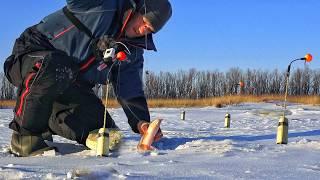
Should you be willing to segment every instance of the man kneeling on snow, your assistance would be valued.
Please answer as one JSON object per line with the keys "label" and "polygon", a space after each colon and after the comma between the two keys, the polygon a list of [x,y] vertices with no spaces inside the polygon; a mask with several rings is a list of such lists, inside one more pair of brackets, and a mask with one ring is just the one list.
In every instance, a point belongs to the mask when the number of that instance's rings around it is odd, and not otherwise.
{"label": "man kneeling on snow", "polygon": [[[67,0],[67,6],[47,16],[39,23],[26,29],[16,41],[13,50],[12,55],[8,57],[4,65],[4,70],[8,80],[18,88],[18,97],[14,113],[14,118],[9,127],[14,130],[12,135],[11,146],[11,152],[19,156],[28,156],[40,154],[51,149],[45,142],[45,134],[56,134],[85,145],[89,133],[102,127],[104,116],[104,107],[101,100],[94,94],[92,89],[95,84],[106,84],[107,79],[112,83],[118,100],[122,106],[133,131],[141,134],[141,129],[150,123],[150,116],[143,90],[142,74],[143,70],[143,53],[144,49],[156,51],[152,38],[152,33],[158,32],[165,24],[171,16],[172,12],[170,3],[166,0]],[[103,56],[104,51],[113,46],[123,50],[127,53],[127,61],[120,62],[112,60],[106,61]],[[107,112],[107,128],[119,128]],[[156,135],[157,139],[162,136],[161,129]]]}

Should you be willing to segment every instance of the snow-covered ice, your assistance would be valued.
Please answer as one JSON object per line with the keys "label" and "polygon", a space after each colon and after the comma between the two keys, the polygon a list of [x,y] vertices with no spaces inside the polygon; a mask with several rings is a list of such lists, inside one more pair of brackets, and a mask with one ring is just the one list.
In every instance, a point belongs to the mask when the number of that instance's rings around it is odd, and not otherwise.
{"label": "snow-covered ice", "polygon": [[[276,102],[268,103],[247,103],[220,108],[209,107],[201,108],[160,108],[150,109],[152,118],[163,118],[162,127],[165,137],[155,145],[160,150],[149,154],[141,154],[136,151],[136,146],[139,140],[139,136],[131,132],[125,116],[122,109],[109,109],[118,125],[122,130],[125,136],[124,141],[119,151],[113,153],[108,157],[95,157],[92,152],[80,145],[57,136],[54,137],[54,145],[58,147],[61,155],[22,158],[14,157],[8,153],[8,144],[10,140],[11,130],[7,128],[13,116],[11,109],[0,109],[0,179],[71,179],[75,178],[86,179],[197,179],[319,179],[320,175],[320,106],[289,104],[285,113],[289,121],[289,143],[285,145],[276,145],[276,131],[279,118],[283,111],[282,107]],[[227,112],[231,114],[231,128],[224,128],[224,117]],[[180,114],[181,110],[186,110],[186,117],[184,121],[180,120]]]}

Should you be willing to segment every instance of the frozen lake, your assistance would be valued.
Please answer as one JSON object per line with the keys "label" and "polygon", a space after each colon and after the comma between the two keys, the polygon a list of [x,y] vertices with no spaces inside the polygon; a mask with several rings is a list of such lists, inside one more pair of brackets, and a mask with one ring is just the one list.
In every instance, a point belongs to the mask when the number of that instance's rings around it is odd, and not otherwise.
{"label": "frozen lake", "polygon": [[[276,134],[278,122],[282,109],[276,102],[271,103],[247,103],[221,108],[206,107],[202,108],[158,108],[150,110],[152,118],[164,118],[161,127],[164,133],[164,138],[155,145],[159,149],[157,154],[144,155],[137,152],[136,147],[140,137],[131,131],[122,109],[109,109],[118,126],[122,129],[125,136],[124,141],[119,151],[112,154],[108,157],[101,158],[93,156],[91,152],[83,147],[55,135],[54,140],[62,155],[50,157],[39,157],[17,158],[7,153],[11,132],[8,125],[13,116],[12,109],[0,109],[0,179],[65,179],[79,176],[85,179],[139,179],[143,178],[150,179],[160,179],[164,178],[181,179],[319,179],[320,175],[320,106],[289,104],[286,114],[289,121],[289,143],[285,145],[276,145]],[[224,128],[224,116],[228,111],[231,115],[231,128]],[[186,117],[184,121],[180,120],[180,114],[181,110],[186,110]]]}

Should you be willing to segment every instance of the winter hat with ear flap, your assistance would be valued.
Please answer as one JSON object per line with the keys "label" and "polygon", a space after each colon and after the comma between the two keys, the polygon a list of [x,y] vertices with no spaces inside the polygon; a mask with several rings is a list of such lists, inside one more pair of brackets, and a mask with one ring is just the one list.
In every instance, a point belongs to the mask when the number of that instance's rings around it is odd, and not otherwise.
{"label": "winter hat with ear flap", "polygon": [[167,0],[141,0],[140,3],[140,8],[138,8],[139,13],[141,13],[151,24],[154,29],[154,33],[158,32],[166,23],[170,18],[172,14],[172,10],[170,2]]}

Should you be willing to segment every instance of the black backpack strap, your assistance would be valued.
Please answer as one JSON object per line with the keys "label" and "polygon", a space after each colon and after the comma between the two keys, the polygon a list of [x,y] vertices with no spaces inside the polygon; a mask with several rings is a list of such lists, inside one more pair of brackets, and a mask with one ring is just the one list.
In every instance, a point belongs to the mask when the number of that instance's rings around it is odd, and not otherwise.
{"label": "black backpack strap", "polygon": [[81,31],[83,32],[92,39],[94,39],[94,38],[90,30],[82,23],[81,23],[79,19],[75,17],[75,15],[69,10],[68,9],[66,5],[63,9],[63,12],[65,15],[72,23],[73,24]]}

